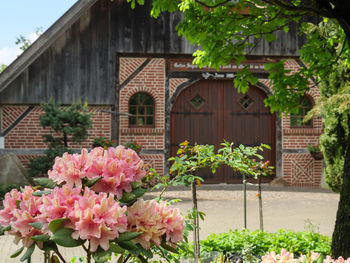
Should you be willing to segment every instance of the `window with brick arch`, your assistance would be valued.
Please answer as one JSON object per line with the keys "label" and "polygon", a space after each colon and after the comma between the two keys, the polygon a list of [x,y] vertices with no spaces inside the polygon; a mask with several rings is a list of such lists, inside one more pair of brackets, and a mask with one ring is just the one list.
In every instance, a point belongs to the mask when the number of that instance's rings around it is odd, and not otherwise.
{"label": "window with brick arch", "polygon": [[154,101],[153,97],[149,94],[144,92],[138,92],[131,97],[129,101],[129,113],[133,115],[129,117],[129,126],[146,127],[153,127],[154,125]]}
{"label": "window with brick arch", "polygon": [[293,127],[312,127],[312,120],[306,121],[308,122],[303,122],[304,117],[305,117],[310,110],[311,110],[313,105],[310,99],[306,96],[305,96],[300,99],[300,105],[298,113],[292,113],[290,116],[290,126]]}

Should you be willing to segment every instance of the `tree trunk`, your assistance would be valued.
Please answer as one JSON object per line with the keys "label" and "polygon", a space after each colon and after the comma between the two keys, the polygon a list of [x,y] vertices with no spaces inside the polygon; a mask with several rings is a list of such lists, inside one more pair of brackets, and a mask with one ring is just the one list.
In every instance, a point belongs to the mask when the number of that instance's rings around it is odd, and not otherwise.
{"label": "tree trunk", "polygon": [[64,141],[64,145],[67,149],[68,147],[68,140],[67,135],[64,131],[63,133],[64,137],[63,136]]}
{"label": "tree trunk", "polygon": [[259,210],[259,214],[260,230],[263,231],[264,231],[263,222],[263,215],[262,198],[261,181],[261,174],[259,174],[258,177],[258,194]]}
{"label": "tree trunk", "polygon": [[[340,197],[336,219],[335,226],[332,238],[331,254],[333,258],[337,258],[341,255],[344,259],[350,257],[350,132],[349,132],[347,140],[346,150],[344,163],[343,176],[343,181],[342,188],[340,193]],[[350,127],[350,115],[348,115],[348,127]]]}
{"label": "tree trunk", "polygon": [[193,210],[195,213],[195,217],[193,223],[195,226],[193,233],[194,234],[193,239],[194,237],[193,243],[194,241],[194,249],[195,263],[198,263],[200,259],[200,255],[199,236],[199,221],[198,206],[196,188],[196,181],[195,181],[191,183],[192,195],[192,200]]}

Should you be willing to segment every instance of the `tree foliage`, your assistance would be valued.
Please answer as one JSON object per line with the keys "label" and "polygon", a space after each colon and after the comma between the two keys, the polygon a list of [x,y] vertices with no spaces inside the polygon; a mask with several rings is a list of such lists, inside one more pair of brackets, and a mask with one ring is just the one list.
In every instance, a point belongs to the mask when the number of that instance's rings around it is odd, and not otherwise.
{"label": "tree foliage", "polygon": [[[152,15],[156,17],[163,11],[175,12],[179,10],[183,15],[177,29],[180,35],[186,37],[191,43],[196,45],[198,49],[194,54],[194,62],[200,66],[206,65],[218,69],[234,60],[239,66],[257,43],[264,39],[269,42],[277,39],[274,31],[281,30],[288,31],[290,23],[301,23],[301,17],[318,17],[321,22],[325,17],[334,21],[324,20],[326,25],[316,28],[318,26],[302,23],[302,31],[308,34],[307,42],[301,50],[301,59],[308,65],[297,72],[292,72],[285,68],[283,60],[268,64],[265,69],[269,71],[269,78],[274,93],[266,99],[264,103],[274,111],[287,112],[291,113],[297,111],[299,98],[309,91],[312,86],[319,84],[321,88],[322,98],[318,111],[324,119],[325,129],[325,134],[321,140],[326,156],[326,161],[332,173],[342,165],[341,155],[344,156],[343,181],[333,238],[332,249],[333,256],[350,257],[350,137],[348,130],[350,101],[348,72],[349,68],[350,20],[348,13],[350,2],[346,0],[324,0],[320,1],[308,0],[153,0],[153,6]],[[234,86],[244,93],[252,84],[257,83],[257,79],[246,67],[235,75]],[[144,0],[128,0],[133,7],[137,3],[142,4]],[[332,183],[339,186],[340,181]]]}
{"label": "tree foliage", "polygon": [[[15,44],[18,45],[21,50],[24,51],[32,44],[32,40],[22,35],[18,36],[20,37],[17,37]],[[37,28],[35,32],[36,36],[39,37],[43,32],[42,33],[42,28]]]}
{"label": "tree foliage", "polygon": [[4,68],[8,67],[4,64],[0,64],[0,73],[6,69]]}
{"label": "tree foliage", "polygon": [[302,56],[309,66],[312,62],[310,68],[314,68],[317,73],[315,81],[318,85],[321,97],[314,108],[310,113],[308,117],[315,115],[322,117],[323,123],[325,128],[323,133],[320,138],[321,146],[324,154],[326,165],[325,171],[326,181],[330,188],[336,192],[340,192],[342,183],[342,172],[343,172],[346,141],[349,132],[349,128],[347,122],[349,111],[350,95],[349,79],[350,81],[349,58],[350,52],[349,47],[346,42],[346,38],[343,30],[332,20],[326,19],[317,25],[309,24],[304,25],[303,29],[307,34],[309,42],[301,49]]}

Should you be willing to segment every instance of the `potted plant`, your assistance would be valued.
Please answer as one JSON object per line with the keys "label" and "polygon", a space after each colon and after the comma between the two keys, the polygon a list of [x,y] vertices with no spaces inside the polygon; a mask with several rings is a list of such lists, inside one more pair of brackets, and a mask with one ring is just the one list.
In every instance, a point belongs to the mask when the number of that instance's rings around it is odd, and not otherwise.
{"label": "potted plant", "polygon": [[315,146],[314,146],[310,144],[308,145],[308,149],[312,157],[316,160],[321,160],[323,159],[323,155],[320,149],[320,144],[319,144]]}

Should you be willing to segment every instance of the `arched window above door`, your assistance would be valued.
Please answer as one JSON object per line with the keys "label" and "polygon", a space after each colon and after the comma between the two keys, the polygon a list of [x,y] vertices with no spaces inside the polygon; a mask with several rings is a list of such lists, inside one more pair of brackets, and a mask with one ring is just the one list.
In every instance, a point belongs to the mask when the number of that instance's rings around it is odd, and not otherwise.
{"label": "arched window above door", "polygon": [[154,101],[153,97],[149,94],[144,92],[138,92],[131,97],[129,101],[129,114],[133,114],[129,118],[129,126],[138,126],[136,127],[142,126],[153,127],[154,125]]}
{"label": "arched window above door", "polygon": [[306,121],[308,122],[303,122],[304,117],[305,117],[310,110],[311,110],[313,105],[309,97],[307,96],[305,96],[300,99],[300,105],[298,113],[294,113],[290,114],[290,126],[291,128],[298,127],[312,127],[312,120]]}

